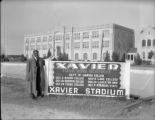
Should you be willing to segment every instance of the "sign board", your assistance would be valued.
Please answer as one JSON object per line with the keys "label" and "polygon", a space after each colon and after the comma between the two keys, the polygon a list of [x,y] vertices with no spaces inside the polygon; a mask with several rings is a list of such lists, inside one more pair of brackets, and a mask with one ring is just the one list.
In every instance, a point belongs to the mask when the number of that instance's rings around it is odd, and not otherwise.
{"label": "sign board", "polygon": [[65,61],[52,61],[48,60],[47,62],[46,60],[46,66],[47,70],[46,71],[47,75],[48,89],[48,94],[72,95],[77,95],[94,96],[115,97],[125,97],[129,98],[129,93],[130,81],[129,83],[130,77],[130,63],[112,62],[85,62]]}

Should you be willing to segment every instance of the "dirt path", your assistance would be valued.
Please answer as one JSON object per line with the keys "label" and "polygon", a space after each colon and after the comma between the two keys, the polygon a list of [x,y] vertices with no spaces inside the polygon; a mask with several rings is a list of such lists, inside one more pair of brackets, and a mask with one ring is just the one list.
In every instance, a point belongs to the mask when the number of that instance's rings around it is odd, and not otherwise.
{"label": "dirt path", "polygon": [[44,98],[40,98],[37,100],[33,100],[29,98],[25,91],[26,82],[23,80],[14,78],[4,77],[1,80],[1,106],[2,119],[93,119],[116,118],[120,118],[122,119],[127,118],[132,119],[130,118],[139,119],[150,119],[154,120],[155,118],[155,113],[154,115],[155,107],[155,101],[144,103],[138,107],[131,111],[120,111],[122,107],[123,107],[131,103],[131,101],[129,100],[124,100],[104,98],[95,97],[63,96],[45,96]]}

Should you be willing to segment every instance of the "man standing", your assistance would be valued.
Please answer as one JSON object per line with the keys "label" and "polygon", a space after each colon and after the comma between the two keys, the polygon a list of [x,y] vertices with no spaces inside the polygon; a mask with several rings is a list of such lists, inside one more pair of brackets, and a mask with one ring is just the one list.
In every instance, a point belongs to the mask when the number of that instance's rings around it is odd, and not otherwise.
{"label": "man standing", "polygon": [[43,93],[45,89],[45,79],[44,66],[45,64],[43,59],[39,57],[39,52],[38,50],[34,50],[33,53],[32,58],[31,58],[27,61],[26,76],[26,80],[28,84],[27,83],[28,91],[28,92],[33,99],[35,99],[40,96],[43,97],[44,95]]}

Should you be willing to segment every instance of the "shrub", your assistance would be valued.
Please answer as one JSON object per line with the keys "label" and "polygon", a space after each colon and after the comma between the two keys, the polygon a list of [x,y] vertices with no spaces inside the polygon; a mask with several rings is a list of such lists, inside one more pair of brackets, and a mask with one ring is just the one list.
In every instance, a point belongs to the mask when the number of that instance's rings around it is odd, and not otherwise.
{"label": "shrub", "polygon": [[49,48],[47,55],[47,58],[51,57],[51,52]]}
{"label": "shrub", "polygon": [[115,52],[113,52],[112,55],[112,61],[114,62],[118,62],[119,60],[119,54]]}
{"label": "shrub", "polygon": [[134,57],[134,61],[136,65],[141,65],[142,63],[142,59],[141,59],[139,54],[138,54]]}
{"label": "shrub", "polygon": [[1,62],[4,61],[5,57],[5,55],[3,53],[1,56],[0,54],[0,58]]}
{"label": "shrub", "polygon": [[26,61],[28,59],[23,55],[21,55],[20,60],[22,62]]}
{"label": "shrub", "polygon": [[106,55],[104,61],[107,62],[111,61],[110,60],[110,56],[107,50]]}
{"label": "shrub", "polygon": [[125,53],[124,53],[121,59],[121,62],[125,62],[126,57]]}
{"label": "shrub", "polygon": [[68,54],[64,53],[60,53],[59,58],[58,56],[58,61],[68,61]]}
{"label": "shrub", "polygon": [[153,51],[151,50],[148,54],[148,59],[151,59],[153,56]]}

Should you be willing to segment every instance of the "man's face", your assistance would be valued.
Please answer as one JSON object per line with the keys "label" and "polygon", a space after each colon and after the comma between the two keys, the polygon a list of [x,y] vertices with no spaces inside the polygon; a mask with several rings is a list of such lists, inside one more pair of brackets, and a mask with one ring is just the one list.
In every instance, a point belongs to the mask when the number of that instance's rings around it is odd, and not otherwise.
{"label": "man's face", "polygon": [[38,51],[34,51],[33,54],[36,58],[39,58],[39,54]]}

